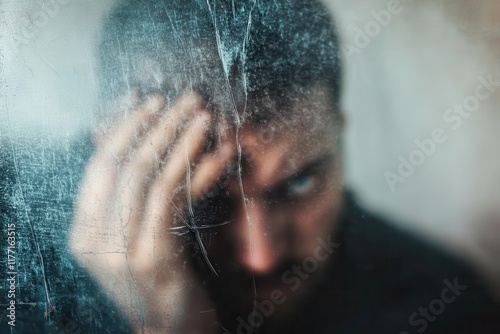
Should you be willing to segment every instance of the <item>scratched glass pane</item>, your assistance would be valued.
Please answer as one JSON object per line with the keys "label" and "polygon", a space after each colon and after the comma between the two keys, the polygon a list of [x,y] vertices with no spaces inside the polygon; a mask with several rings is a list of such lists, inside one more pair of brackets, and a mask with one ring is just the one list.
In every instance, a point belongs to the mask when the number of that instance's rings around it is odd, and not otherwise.
{"label": "scratched glass pane", "polygon": [[493,42],[498,36],[498,6],[487,0],[479,9],[464,2],[368,1],[343,1],[127,0],[51,0],[18,2],[11,0],[0,3],[0,79],[0,194],[1,262],[0,333],[423,333],[498,333],[500,326],[498,243],[498,179],[496,91],[499,86]]}

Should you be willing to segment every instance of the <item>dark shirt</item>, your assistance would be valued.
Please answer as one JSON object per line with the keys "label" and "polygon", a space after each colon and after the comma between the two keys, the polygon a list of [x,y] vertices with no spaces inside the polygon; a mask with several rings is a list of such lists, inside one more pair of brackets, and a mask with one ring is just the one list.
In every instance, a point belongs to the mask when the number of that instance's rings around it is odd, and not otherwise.
{"label": "dark shirt", "polygon": [[338,334],[385,333],[403,334],[408,333],[442,333],[465,334],[500,333],[500,306],[493,302],[485,291],[480,279],[457,259],[361,208],[352,195],[346,194],[346,203],[336,241],[339,245],[335,251],[336,257],[329,269],[329,273],[293,319],[304,319],[295,323],[291,327],[274,333],[334,333]]}

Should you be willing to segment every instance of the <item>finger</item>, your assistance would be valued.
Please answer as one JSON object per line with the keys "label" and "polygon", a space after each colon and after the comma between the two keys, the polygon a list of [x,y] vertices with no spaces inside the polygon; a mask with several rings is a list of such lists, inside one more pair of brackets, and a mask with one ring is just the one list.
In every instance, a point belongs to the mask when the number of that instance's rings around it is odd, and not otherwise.
{"label": "finger", "polygon": [[[160,192],[169,191],[177,188],[186,181],[190,182],[191,172],[191,167],[202,158],[202,153],[205,152],[209,138],[208,135],[210,129],[209,125],[210,117],[207,113],[201,113],[195,117],[192,124],[179,140],[172,153],[168,158],[153,186],[154,190]],[[153,212],[161,216],[162,210],[162,206],[157,207],[153,207]]]}
{"label": "finger", "polygon": [[150,123],[153,122],[158,111],[164,108],[165,102],[164,98],[161,96],[152,96],[136,110],[135,109],[131,116],[123,121],[121,123],[116,129],[112,131],[110,135],[105,138],[103,145],[98,148],[98,156],[109,161],[111,157],[116,162],[122,161],[125,154],[130,148],[134,147]]}
{"label": "finger", "polygon": [[191,195],[194,199],[207,193],[211,185],[212,185],[220,178],[227,166],[230,160],[236,156],[236,150],[235,145],[229,142],[226,142],[214,153],[205,157],[199,165],[193,175],[191,181]]}
{"label": "finger", "polygon": [[189,175],[188,171],[190,163],[199,160],[201,154],[205,148],[208,130],[209,114],[202,113],[195,118],[190,126],[179,140],[172,154],[164,165],[160,174],[153,182],[150,193],[147,200],[146,211],[143,224],[140,231],[140,236],[135,245],[131,245],[131,250],[137,263],[143,263],[151,265],[151,261],[163,261],[178,248],[174,245],[173,238],[169,238],[169,229],[172,225],[174,213],[181,215],[183,210],[180,204],[174,197],[174,190],[181,184],[185,182],[186,175]]}
{"label": "finger", "polygon": [[[121,225],[115,224],[108,226],[109,221],[115,221],[117,216],[115,212],[117,203],[116,198],[117,182],[119,177],[115,159],[110,159],[110,151],[114,151],[114,157],[121,155],[120,151],[125,151],[127,146],[131,144],[134,131],[140,134],[139,128],[153,116],[153,111],[161,108],[164,102],[162,97],[157,96],[142,105],[135,112],[131,120],[122,122],[113,135],[105,140],[104,145],[99,149],[88,166],[85,179],[79,197],[79,206],[75,229],[80,236],[85,232],[91,232],[95,235],[87,237],[87,244],[97,246],[107,242],[111,239],[118,245],[124,233],[120,229]],[[80,248],[84,240],[83,238],[79,243]]]}
{"label": "finger", "polygon": [[201,110],[205,108],[205,102],[203,98],[199,93],[190,92],[182,95],[175,104],[172,108],[171,116],[169,117],[172,124],[175,125],[177,130],[181,129],[186,121],[193,119],[195,114]]}
{"label": "finger", "polygon": [[147,135],[132,157],[130,161],[131,168],[145,175],[150,175],[159,169],[160,163],[176,137],[177,133],[181,133],[179,128],[183,127],[186,123],[195,118],[194,115],[202,111],[202,99],[199,95],[191,94],[186,94],[180,98],[172,108],[170,112],[165,115],[154,127]]}
{"label": "finger", "polygon": [[166,154],[168,148],[174,140],[175,128],[180,122],[187,122],[186,117],[187,119],[202,108],[202,99],[198,96],[191,94],[186,94],[178,100],[164,120],[159,122],[150,132],[124,169],[121,184],[119,187],[121,210],[121,218],[122,226],[125,230],[129,242],[133,242],[133,238],[137,236],[137,228],[143,214],[147,189],[151,181],[161,168],[161,162]]}

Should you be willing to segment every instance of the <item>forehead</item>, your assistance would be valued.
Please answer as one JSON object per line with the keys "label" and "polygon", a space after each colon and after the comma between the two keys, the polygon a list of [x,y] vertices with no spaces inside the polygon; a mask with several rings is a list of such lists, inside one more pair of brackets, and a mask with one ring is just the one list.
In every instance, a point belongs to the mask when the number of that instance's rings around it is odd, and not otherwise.
{"label": "forehead", "polygon": [[260,146],[261,149],[271,149],[277,146],[303,146],[306,142],[311,145],[316,144],[326,135],[332,134],[338,118],[339,112],[332,103],[331,94],[325,85],[319,84],[313,87],[286,99],[286,103],[280,103],[281,98],[275,96],[278,94],[270,94],[249,104],[247,113],[243,113],[240,135],[249,146],[255,147]]}
{"label": "forehead", "polygon": [[[297,127],[305,121],[309,122],[309,126],[313,125],[314,121],[322,123],[325,118],[330,118],[337,111],[333,103],[333,94],[331,85],[320,81],[314,85],[304,87],[297,85],[292,85],[288,88],[279,90],[269,89],[248,96],[248,100],[244,95],[240,100],[239,109],[242,123],[247,123],[266,124],[267,122],[284,123],[288,125]],[[232,98],[234,102],[234,94],[231,94]]]}
{"label": "forehead", "polygon": [[244,168],[245,175],[257,186],[270,186],[285,177],[293,174],[305,165],[323,155],[332,155],[336,150],[337,143],[335,139],[341,129],[335,124],[335,114],[326,90],[319,86],[312,90],[312,92],[289,106],[287,110],[280,111],[281,117],[271,118],[259,123],[249,122],[244,123],[239,134],[239,142],[241,146],[246,168]]}

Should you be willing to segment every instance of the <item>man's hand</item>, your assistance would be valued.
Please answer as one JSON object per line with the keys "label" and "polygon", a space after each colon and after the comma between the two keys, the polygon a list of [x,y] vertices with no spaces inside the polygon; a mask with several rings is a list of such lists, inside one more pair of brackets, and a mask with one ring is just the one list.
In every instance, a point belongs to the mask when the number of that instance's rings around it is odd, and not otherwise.
{"label": "man's hand", "polygon": [[184,257],[180,237],[173,235],[172,228],[191,224],[185,213],[195,198],[188,198],[193,194],[202,194],[221,174],[234,154],[234,147],[227,141],[207,153],[207,143],[213,123],[209,114],[204,108],[202,98],[192,93],[181,96],[171,109],[165,112],[165,101],[161,96],[155,96],[133,109],[130,116],[106,135],[100,137],[95,154],[87,167],[85,177],[79,194],[70,241],[70,247],[77,260],[92,274],[127,316],[138,333],[206,333],[215,332],[215,312],[202,312],[213,308],[210,301],[196,280]]}

